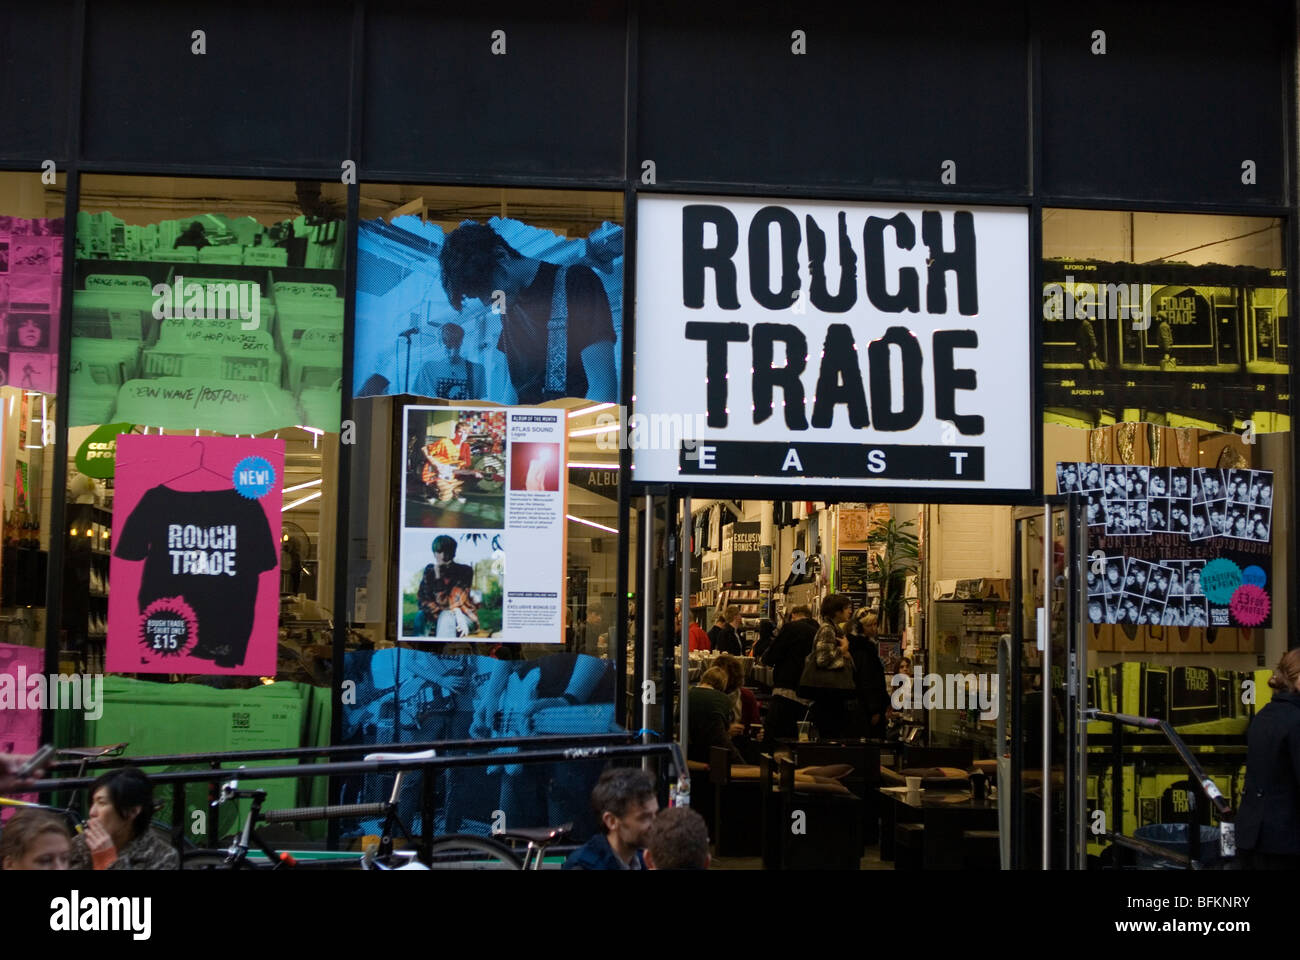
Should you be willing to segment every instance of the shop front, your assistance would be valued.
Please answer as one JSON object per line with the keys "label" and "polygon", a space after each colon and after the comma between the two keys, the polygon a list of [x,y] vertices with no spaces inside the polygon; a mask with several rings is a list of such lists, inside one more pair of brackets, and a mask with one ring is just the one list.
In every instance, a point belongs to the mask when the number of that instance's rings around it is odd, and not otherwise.
{"label": "shop front", "polygon": [[[1294,10],[1282,4],[1230,22],[1214,4],[1103,5],[1082,18],[1017,2],[944,9],[759,11],[742,4],[597,4],[540,19],[512,3],[468,13],[373,2],[187,15],[126,1],[6,14],[49,55],[20,67],[64,78],[17,99],[0,120],[0,457],[4,486],[0,676],[78,679],[78,703],[0,711],[0,750],[119,748],[57,770],[66,777],[157,757],[147,773],[178,777],[160,814],[177,846],[217,847],[240,823],[230,805],[210,816],[208,782],[182,777],[221,753],[231,766],[345,760],[436,745],[439,757],[483,759],[396,780],[391,764],[264,781],[268,809],[356,804],[350,815],[285,827],[293,850],[360,851],[400,823],[414,841],[571,823],[574,845],[600,829],[588,801],[606,757],[652,770],[661,804],[688,799],[668,743],[690,758],[690,805],[707,818],[716,866],[779,869],[1087,868],[1130,864],[1133,844],[1176,824],[1204,823],[1218,844],[1230,819],[1160,730],[1125,729],[1112,714],[1164,721],[1232,808],[1244,790],[1246,733],[1295,616],[1289,295],[1295,274]],[[533,763],[503,759],[530,749],[572,752]]]}

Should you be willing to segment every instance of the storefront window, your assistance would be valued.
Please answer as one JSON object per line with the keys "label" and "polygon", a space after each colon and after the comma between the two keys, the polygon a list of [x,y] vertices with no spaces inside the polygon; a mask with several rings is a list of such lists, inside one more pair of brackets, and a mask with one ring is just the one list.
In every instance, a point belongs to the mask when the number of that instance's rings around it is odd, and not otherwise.
{"label": "storefront window", "polygon": [[[20,666],[33,676],[45,671],[44,637],[54,468],[58,454],[56,422],[57,353],[64,256],[64,177],[45,185],[39,173],[0,173],[0,344],[0,479],[2,487],[0,530],[0,675],[14,676]],[[41,742],[41,713],[9,709],[0,720],[0,737],[16,752],[32,752]]]}
{"label": "storefront window", "polygon": [[[70,412],[62,630],[64,654],[90,673],[106,672],[104,710],[75,735],[90,743],[128,742],[132,753],[160,754],[328,743],[342,357],[345,194],[341,184],[91,176],[82,177],[77,229],[68,404]],[[270,784],[278,803],[307,801],[293,781]],[[196,809],[205,805],[196,787],[189,799]]]}
{"label": "storefront window", "polygon": [[[601,733],[616,729],[614,664],[621,655],[616,622],[618,456],[616,434],[598,420],[602,412],[617,414],[622,346],[622,201],[621,194],[366,184],[359,228],[353,414],[357,430],[351,482],[353,510],[349,591],[353,643],[344,668],[358,691],[355,706],[344,704],[344,737],[349,743]],[[586,773],[562,796],[527,769],[507,769],[504,775],[467,771],[439,775],[439,831],[488,833],[496,810],[510,824],[586,818]]]}
{"label": "storefront window", "polygon": [[[1293,548],[1287,277],[1282,223],[1277,219],[1048,209],[1043,216],[1044,472],[1046,492],[1075,492],[1086,500],[1089,557],[1086,611],[1090,702],[1104,710],[1165,719],[1186,739],[1209,733],[1243,738],[1251,716],[1264,702],[1268,669],[1288,646],[1288,564]],[[1185,819],[1190,786],[1181,766],[1126,766],[1121,773],[1139,800],[1126,806],[1123,834],[1149,823]],[[1236,804],[1243,784],[1240,748],[1199,746],[1204,766]],[[1098,757],[1088,803],[1111,810],[1114,772]],[[1099,743],[1111,733],[1109,724],[1093,724]]]}

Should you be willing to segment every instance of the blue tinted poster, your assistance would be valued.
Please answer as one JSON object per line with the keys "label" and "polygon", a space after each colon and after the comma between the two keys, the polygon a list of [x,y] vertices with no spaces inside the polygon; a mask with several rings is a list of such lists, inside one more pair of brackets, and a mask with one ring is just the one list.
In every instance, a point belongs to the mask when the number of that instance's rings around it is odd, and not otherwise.
{"label": "blue tinted poster", "polygon": [[567,238],[553,231],[506,218],[464,222],[450,231],[412,215],[366,222],[359,227],[354,395],[406,394],[457,401],[484,400],[506,404],[535,405],[566,396],[610,403],[618,399],[622,334],[623,227],[606,221],[585,237]]}

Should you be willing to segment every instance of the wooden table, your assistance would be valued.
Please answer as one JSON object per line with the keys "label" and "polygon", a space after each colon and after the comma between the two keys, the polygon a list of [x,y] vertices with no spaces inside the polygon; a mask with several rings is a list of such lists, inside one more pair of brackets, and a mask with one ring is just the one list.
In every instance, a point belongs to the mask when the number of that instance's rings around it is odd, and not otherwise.
{"label": "wooden table", "polygon": [[898,823],[919,823],[924,827],[923,842],[923,867],[927,870],[962,869],[964,853],[962,835],[965,830],[998,830],[998,805],[996,799],[974,800],[968,789],[925,789],[914,799],[909,799],[905,787],[885,787],[878,790],[884,799],[882,806],[881,859],[894,859],[894,826]]}

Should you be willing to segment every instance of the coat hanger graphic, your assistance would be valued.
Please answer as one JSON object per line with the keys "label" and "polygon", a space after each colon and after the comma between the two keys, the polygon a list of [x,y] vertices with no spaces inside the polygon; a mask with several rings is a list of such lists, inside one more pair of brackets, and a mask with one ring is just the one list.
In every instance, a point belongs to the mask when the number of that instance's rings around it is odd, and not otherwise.
{"label": "coat hanger graphic", "polygon": [[196,440],[190,448],[199,447],[199,457],[197,467],[164,481],[162,485],[167,485],[196,473],[205,472],[221,480],[223,484],[230,484],[230,478],[208,468],[203,465],[205,446],[201,440]]}

